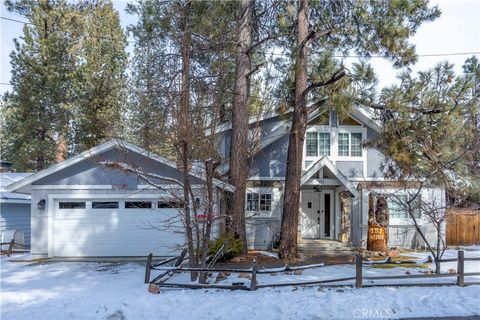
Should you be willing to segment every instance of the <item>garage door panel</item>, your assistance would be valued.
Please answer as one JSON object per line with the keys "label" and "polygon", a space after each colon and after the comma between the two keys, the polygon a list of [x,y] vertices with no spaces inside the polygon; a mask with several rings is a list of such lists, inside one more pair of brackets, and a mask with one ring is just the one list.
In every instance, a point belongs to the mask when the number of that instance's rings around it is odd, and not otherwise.
{"label": "garage door panel", "polygon": [[[151,252],[157,255],[175,255],[178,251],[178,246],[185,243],[183,231],[182,225],[176,209],[141,210],[118,209],[106,210],[88,209],[66,210],[57,209],[55,215],[55,234],[54,238],[55,246],[55,256],[144,256]],[[153,229],[152,225],[161,229],[162,230]]]}

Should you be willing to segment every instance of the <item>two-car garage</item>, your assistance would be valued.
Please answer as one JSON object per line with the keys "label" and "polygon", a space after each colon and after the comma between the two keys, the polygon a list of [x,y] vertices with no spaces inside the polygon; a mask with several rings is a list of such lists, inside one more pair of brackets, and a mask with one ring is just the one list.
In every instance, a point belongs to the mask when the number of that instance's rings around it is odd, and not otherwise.
{"label": "two-car garage", "polygon": [[66,257],[125,256],[145,256],[149,253],[159,256],[169,256],[174,255],[180,245],[184,244],[184,235],[182,231],[181,214],[177,204],[173,202],[160,201],[156,199],[135,199],[115,198],[111,196],[107,198],[87,199],[52,199],[54,203],[54,212],[50,215],[49,250],[49,256]]}

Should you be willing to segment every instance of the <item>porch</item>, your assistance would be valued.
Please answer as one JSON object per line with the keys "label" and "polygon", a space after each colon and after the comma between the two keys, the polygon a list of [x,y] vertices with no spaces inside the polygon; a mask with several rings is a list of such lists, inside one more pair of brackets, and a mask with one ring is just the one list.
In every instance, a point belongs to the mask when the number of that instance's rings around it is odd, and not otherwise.
{"label": "porch", "polygon": [[311,164],[305,171],[302,176],[301,212],[299,218],[298,243],[299,251],[303,253],[346,253],[354,251],[350,241],[351,237],[352,198],[358,195],[356,189],[344,175],[335,166],[328,158],[324,157]]}

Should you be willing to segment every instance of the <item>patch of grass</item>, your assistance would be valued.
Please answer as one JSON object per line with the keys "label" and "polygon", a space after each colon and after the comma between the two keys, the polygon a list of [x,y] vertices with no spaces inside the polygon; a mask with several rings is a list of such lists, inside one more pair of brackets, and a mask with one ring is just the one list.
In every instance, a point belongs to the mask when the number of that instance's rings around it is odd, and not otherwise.
{"label": "patch of grass", "polygon": [[425,269],[429,267],[428,264],[424,264],[408,263],[400,264],[390,263],[388,264],[372,264],[371,267],[373,268],[384,269],[401,268],[399,267],[406,268],[418,268]]}

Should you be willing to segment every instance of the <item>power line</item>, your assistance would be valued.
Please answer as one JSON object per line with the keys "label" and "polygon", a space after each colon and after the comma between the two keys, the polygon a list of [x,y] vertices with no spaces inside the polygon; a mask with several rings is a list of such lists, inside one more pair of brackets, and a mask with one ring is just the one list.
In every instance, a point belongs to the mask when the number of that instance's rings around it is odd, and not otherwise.
{"label": "power line", "polygon": [[0,16],[0,19],[6,20],[8,21],[20,23],[24,24],[28,24],[32,25],[32,23],[28,22],[15,19],[11,18],[5,17]]}
{"label": "power line", "polygon": [[[463,52],[441,53],[417,54],[417,57],[435,57],[450,56],[469,55],[473,55],[480,54],[480,51],[473,51],[471,52]],[[385,56],[379,55],[334,55],[331,57],[338,58],[355,58],[359,59],[364,58],[386,58]],[[0,16],[0,19],[6,20],[19,23],[32,25],[32,23],[11,18],[5,17]],[[258,53],[269,55],[280,56],[285,56],[289,57],[291,55],[287,53],[278,53],[259,51]],[[204,48],[202,51],[225,51],[235,53],[237,52],[235,50],[219,49],[213,49],[209,50]],[[131,36],[127,36],[127,39],[130,38],[129,42],[137,43],[136,39]],[[103,36],[98,37],[107,39],[109,37]]]}
{"label": "power line", "polygon": [[1,82],[0,85],[7,85],[12,86],[12,84],[8,83]]}

